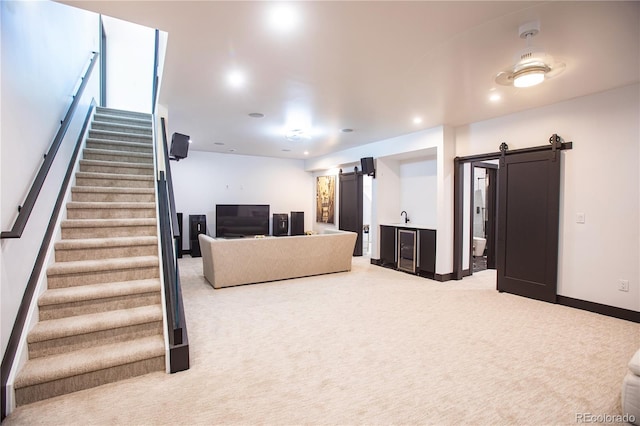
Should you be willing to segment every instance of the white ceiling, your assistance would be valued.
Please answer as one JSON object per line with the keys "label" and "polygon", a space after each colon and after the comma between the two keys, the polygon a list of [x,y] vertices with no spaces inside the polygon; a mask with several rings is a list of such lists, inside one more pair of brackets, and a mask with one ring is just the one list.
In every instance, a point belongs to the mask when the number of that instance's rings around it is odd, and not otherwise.
{"label": "white ceiling", "polygon": [[[190,149],[287,158],[310,158],[444,124],[457,126],[549,104],[634,83],[640,81],[640,2],[606,2],[408,1],[308,1],[287,3],[299,14],[300,25],[288,34],[273,31],[266,23],[270,7],[284,3],[230,1],[64,1],[68,4],[165,31],[169,37],[160,103],[168,107],[169,134],[179,132],[190,135],[194,142]],[[532,41],[566,64],[565,72],[533,88],[521,89],[496,85],[494,75],[515,63],[515,55],[527,45],[517,32],[520,24],[539,20],[541,31]],[[282,133],[290,115],[305,115],[316,134],[307,140],[291,142]],[[248,77],[246,87],[233,89],[226,84],[225,74],[234,67],[243,69]],[[488,96],[495,92],[503,96],[499,102],[489,102]],[[249,118],[251,112],[265,113],[264,119]],[[415,115],[424,118],[419,126],[412,121]],[[354,129],[351,133],[339,132],[344,128]]]}

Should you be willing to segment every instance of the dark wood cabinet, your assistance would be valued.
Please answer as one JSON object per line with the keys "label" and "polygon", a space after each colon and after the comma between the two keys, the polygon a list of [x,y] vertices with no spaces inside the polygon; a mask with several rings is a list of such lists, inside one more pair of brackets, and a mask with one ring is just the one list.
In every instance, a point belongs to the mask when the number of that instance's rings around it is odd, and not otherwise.
{"label": "dark wood cabinet", "polygon": [[[379,265],[393,268],[420,275],[431,279],[435,278],[436,258],[436,229],[413,228],[409,226],[380,225],[380,258]],[[399,233],[408,236],[400,247],[398,247]],[[402,253],[402,264],[399,263],[399,253]]]}
{"label": "dark wood cabinet", "polygon": [[380,266],[396,266],[396,227],[390,226],[380,225]]}
{"label": "dark wood cabinet", "polygon": [[418,273],[430,278],[434,278],[435,274],[436,254],[436,231],[428,229],[419,229],[418,243],[419,257]]}

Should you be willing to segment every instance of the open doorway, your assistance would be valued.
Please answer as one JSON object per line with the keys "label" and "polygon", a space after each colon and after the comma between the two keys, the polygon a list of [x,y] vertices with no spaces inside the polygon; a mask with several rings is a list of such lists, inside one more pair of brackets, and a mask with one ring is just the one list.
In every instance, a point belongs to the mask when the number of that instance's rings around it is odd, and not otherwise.
{"label": "open doorway", "polygon": [[472,162],[472,190],[470,194],[471,218],[472,240],[470,244],[471,274],[488,269],[496,269],[496,224],[497,200],[496,196],[497,180],[497,171],[498,167],[497,160],[492,160],[485,162]]}

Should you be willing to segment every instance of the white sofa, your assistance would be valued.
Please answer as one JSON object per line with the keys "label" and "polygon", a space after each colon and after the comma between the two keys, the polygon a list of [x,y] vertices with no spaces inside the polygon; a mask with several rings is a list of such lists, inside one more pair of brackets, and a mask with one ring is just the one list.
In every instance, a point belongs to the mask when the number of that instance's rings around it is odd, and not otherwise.
{"label": "white sofa", "polygon": [[198,235],[203,262],[203,273],[208,282],[215,288],[271,281],[345,271],[351,271],[352,258],[357,236],[355,232],[341,231],[333,231],[322,234],[259,238],[215,239],[203,234]]}
{"label": "white sofa", "polygon": [[623,381],[622,392],[622,413],[626,416],[626,420],[635,425],[640,425],[640,348],[632,357],[628,365],[629,370]]}

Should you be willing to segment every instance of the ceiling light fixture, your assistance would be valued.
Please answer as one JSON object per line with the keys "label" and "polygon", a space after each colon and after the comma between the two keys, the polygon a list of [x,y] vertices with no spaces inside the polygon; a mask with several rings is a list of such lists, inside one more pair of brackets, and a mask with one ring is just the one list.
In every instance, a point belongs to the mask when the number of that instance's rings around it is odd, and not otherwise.
{"label": "ceiling light fixture", "polygon": [[287,33],[291,31],[297,27],[299,23],[299,16],[295,9],[290,6],[280,4],[282,5],[277,5],[271,8],[268,18],[269,24],[273,30],[278,32]]}
{"label": "ceiling light fixture", "polygon": [[516,63],[511,69],[498,73],[495,80],[498,84],[512,86],[522,88],[534,86],[543,82],[545,79],[554,77],[562,72],[565,68],[565,64],[560,62],[554,62],[552,57],[543,50],[535,47],[531,43],[531,39],[540,32],[540,27],[539,22],[531,22],[519,26],[519,36],[527,41],[527,47],[521,51],[516,57]]}
{"label": "ceiling light fixture", "polygon": [[419,124],[422,123],[423,119],[420,117],[416,117],[413,119],[413,123],[415,124]]}
{"label": "ceiling light fixture", "polygon": [[307,132],[306,132],[302,129],[292,129],[288,131],[287,131],[285,135],[285,137],[287,140],[295,142],[300,141],[304,139],[309,139],[309,136]]}
{"label": "ceiling light fixture", "polygon": [[254,113],[249,113],[248,116],[254,118],[263,118],[265,115],[263,113],[253,112]]}
{"label": "ceiling light fixture", "polygon": [[246,82],[246,77],[244,73],[242,71],[238,70],[233,70],[227,74],[227,81],[230,86],[234,88],[239,88],[244,86]]}
{"label": "ceiling light fixture", "polygon": [[350,133],[354,131],[353,129],[349,128],[345,128],[341,129],[341,132],[346,133]]}

